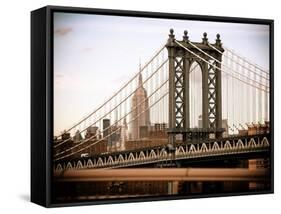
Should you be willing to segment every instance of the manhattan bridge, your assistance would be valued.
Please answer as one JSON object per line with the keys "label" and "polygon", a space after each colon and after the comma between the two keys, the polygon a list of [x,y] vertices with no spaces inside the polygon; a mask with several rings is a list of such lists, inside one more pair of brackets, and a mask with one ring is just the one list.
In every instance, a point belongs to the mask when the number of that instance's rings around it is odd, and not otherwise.
{"label": "manhattan bridge", "polygon": [[[54,136],[53,145],[53,162],[54,174],[58,177],[63,173],[77,174],[90,176],[92,170],[114,169],[122,174],[123,170],[132,168],[141,170],[149,176],[151,172],[146,172],[145,168],[180,170],[191,166],[196,168],[205,167],[211,169],[213,162],[215,167],[222,169],[234,167],[245,168],[245,162],[250,169],[250,160],[264,160],[263,168],[268,168],[271,152],[269,102],[270,91],[269,76],[269,71],[250,61],[235,51],[223,45],[219,33],[213,43],[208,40],[207,33],[203,34],[202,42],[190,42],[187,30],[179,41],[171,28],[167,41],[139,70],[124,86],[99,107],[69,128],[62,131],[59,136]],[[263,170],[262,175],[269,175],[267,170]],[[238,178],[244,179],[246,172]],[[105,180],[111,178],[103,174]],[[218,169],[216,173],[221,174]]]}

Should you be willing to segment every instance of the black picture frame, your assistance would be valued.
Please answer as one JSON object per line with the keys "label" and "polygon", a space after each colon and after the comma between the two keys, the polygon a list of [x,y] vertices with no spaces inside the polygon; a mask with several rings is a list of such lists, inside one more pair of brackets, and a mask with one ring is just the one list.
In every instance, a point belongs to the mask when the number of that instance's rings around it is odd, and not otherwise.
{"label": "black picture frame", "polygon": [[[274,21],[267,19],[256,19],[233,17],[207,16],[151,12],[137,11],[113,10],[106,9],[52,6],[47,6],[31,12],[31,201],[45,207],[52,207],[84,205],[135,202],[167,200],[194,198],[218,197],[223,196],[233,196],[247,194],[261,194],[274,192],[274,98]],[[271,189],[268,191],[263,191],[244,193],[228,193],[207,195],[162,197],[142,198],[132,198],[94,201],[67,203],[52,203],[52,194],[51,190],[52,176],[52,163],[51,159],[52,155],[51,143],[53,138],[53,94],[54,90],[53,79],[53,12],[61,12],[85,14],[96,14],[116,16],[139,17],[189,20],[202,21],[208,21],[230,23],[241,23],[269,25],[270,29],[270,116],[271,138]]]}

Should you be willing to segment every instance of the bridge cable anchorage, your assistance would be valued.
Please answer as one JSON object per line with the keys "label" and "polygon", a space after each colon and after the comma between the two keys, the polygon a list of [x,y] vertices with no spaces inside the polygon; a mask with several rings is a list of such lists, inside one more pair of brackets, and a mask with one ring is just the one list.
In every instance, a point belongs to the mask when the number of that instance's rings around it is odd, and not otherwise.
{"label": "bridge cable anchorage", "polygon": [[[234,69],[224,64],[220,61],[215,58],[204,51],[200,48],[194,44],[192,42],[188,41],[189,44],[194,47],[202,53],[209,57],[215,61],[219,63],[229,69],[237,73],[239,72],[234,71]],[[244,75],[240,74],[239,75],[244,77],[253,82],[255,82],[261,86],[265,87],[265,90],[269,88],[268,86],[256,81],[256,80],[250,78]]]}
{"label": "bridge cable anchorage", "polygon": [[[93,125],[94,125],[105,117],[107,116],[114,111],[126,101],[140,88],[152,78],[161,68],[163,66],[168,62],[168,58],[148,77],[145,81],[144,80],[142,85],[136,86],[138,87],[134,90],[124,99],[116,106],[108,112],[101,116],[95,121],[93,122],[88,126],[80,131],[79,130],[79,134],[80,134],[84,132],[90,127]],[[73,139],[76,136],[73,136],[59,143],[52,148],[56,148]],[[104,104],[101,106],[105,106]],[[80,140],[78,143],[81,142]],[[106,102],[108,102],[107,100]]]}
{"label": "bridge cable anchorage", "polygon": [[[154,59],[159,56],[160,53],[165,49],[165,45],[163,45],[155,54],[143,67],[135,76],[131,79],[120,89],[115,93],[104,103],[94,111],[89,114],[81,119],[80,121],[76,123],[72,126],[66,130],[65,130],[58,136],[55,137],[58,138],[62,137],[63,134],[68,132],[72,130],[76,127],[78,126],[94,114],[102,108],[111,100],[132,82],[132,80],[136,78],[142,72],[143,72]],[[57,144],[56,146],[58,146]]]}
{"label": "bridge cable anchorage", "polygon": [[192,51],[186,47],[182,45],[182,44],[175,40],[176,45],[177,44],[192,54],[208,64],[213,67],[223,72],[224,73],[225,73],[240,81],[246,83],[244,84],[251,85],[253,87],[266,92],[269,93],[269,91],[266,91],[266,90],[262,88],[251,84],[243,80],[238,78],[239,77],[234,76],[231,74],[223,70],[215,65],[212,64]]}
{"label": "bridge cable anchorage", "polygon": [[[236,61],[233,57],[229,57],[227,54],[223,54],[220,50],[213,46],[212,44],[208,43],[208,47],[209,46],[225,57],[236,63],[250,72],[255,74],[256,75],[257,75],[266,80],[269,80],[269,77],[266,77],[254,71],[242,64],[238,61]],[[269,74],[266,70],[262,70],[262,69],[257,67],[253,64],[252,64],[246,59],[242,57],[241,57],[237,54],[235,55],[244,61],[242,62],[246,62],[248,64],[252,65],[256,68],[257,68],[262,72],[266,74],[266,76],[269,76]],[[233,52],[228,49],[229,48],[224,47],[226,50],[227,51],[231,53],[233,56]]]}
{"label": "bridge cable anchorage", "polygon": [[[167,79],[163,84],[154,91],[150,96],[145,99],[140,103],[136,106],[129,112],[113,124],[105,129],[104,131],[108,130],[109,129],[115,125],[130,114],[131,113],[137,108],[145,102],[151,97],[160,89],[169,81]],[[76,144],[76,145],[61,152],[55,155],[54,157],[57,157],[61,155],[66,153],[67,152],[72,150],[93,139],[98,136],[98,132],[97,134],[85,140],[80,143]],[[97,142],[94,142],[96,143],[89,145],[92,146],[96,144],[101,141],[110,136],[116,132],[120,130],[118,129],[117,131],[113,132],[109,135],[103,138]],[[78,151],[76,152],[70,155],[55,159],[55,161],[59,160],[64,158],[75,154],[78,153]],[[126,124],[128,124],[137,119],[138,118],[136,118],[131,121]],[[189,72],[191,73],[197,66],[196,66]],[[84,147],[82,151],[86,149]],[[166,97],[164,96],[161,97],[162,100],[162,97]],[[87,149],[89,147],[88,145]],[[168,92],[165,94],[166,95]],[[79,151],[80,152],[81,152],[80,150]]]}

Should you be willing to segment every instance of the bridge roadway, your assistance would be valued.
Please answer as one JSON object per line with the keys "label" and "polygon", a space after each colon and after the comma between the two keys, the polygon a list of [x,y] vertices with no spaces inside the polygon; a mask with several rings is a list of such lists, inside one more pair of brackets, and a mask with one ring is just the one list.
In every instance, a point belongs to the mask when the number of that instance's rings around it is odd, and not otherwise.
{"label": "bridge roadway", "polygon": [[107,168],[117,168],[132,167],[134,166],[165,162],[174,159],[178,161],[201,161],[207,159],[228,159],[228,157],[235,158],[247,157],[252,158],[267,158],[270,153],[270,133],[262,134],[231,137],[227,138],[217,139],[188,143],[184,143],[176,145],[175,156],[169,153],[165,145],[157,147],[145,148],[134,150],[129,150],[112,153],[102,154],[95,156],[84,158],[65,160],[53,163],[54,171],[61,171],[75,169]]}
{"label": "bridge roadway", "polygon": [[85,182],[108,181],[250,181],[248,182],[267,181],[270,177],[270,169],[258,169],[236,168],[231,169],[225,168],[128,168],[124,169],[95,169],[73,170],[64,171],[63,173],[59,172],[54,172],[54,177],[56,182]]}

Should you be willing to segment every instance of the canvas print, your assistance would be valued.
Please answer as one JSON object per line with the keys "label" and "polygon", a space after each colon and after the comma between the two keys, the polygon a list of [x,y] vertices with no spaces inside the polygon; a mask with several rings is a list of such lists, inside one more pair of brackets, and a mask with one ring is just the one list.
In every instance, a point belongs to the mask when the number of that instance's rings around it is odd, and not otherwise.
{"label": "canvas print", "polygon": [[140,17],[62,12],[53,12],[53,19],[53,128],[51,184],[52,203],[65,203],[147,198],[211,196],[221,194],[230,194],[261,193],[271,190],[271,168],[270,85],[270,25],[159,18]]}

